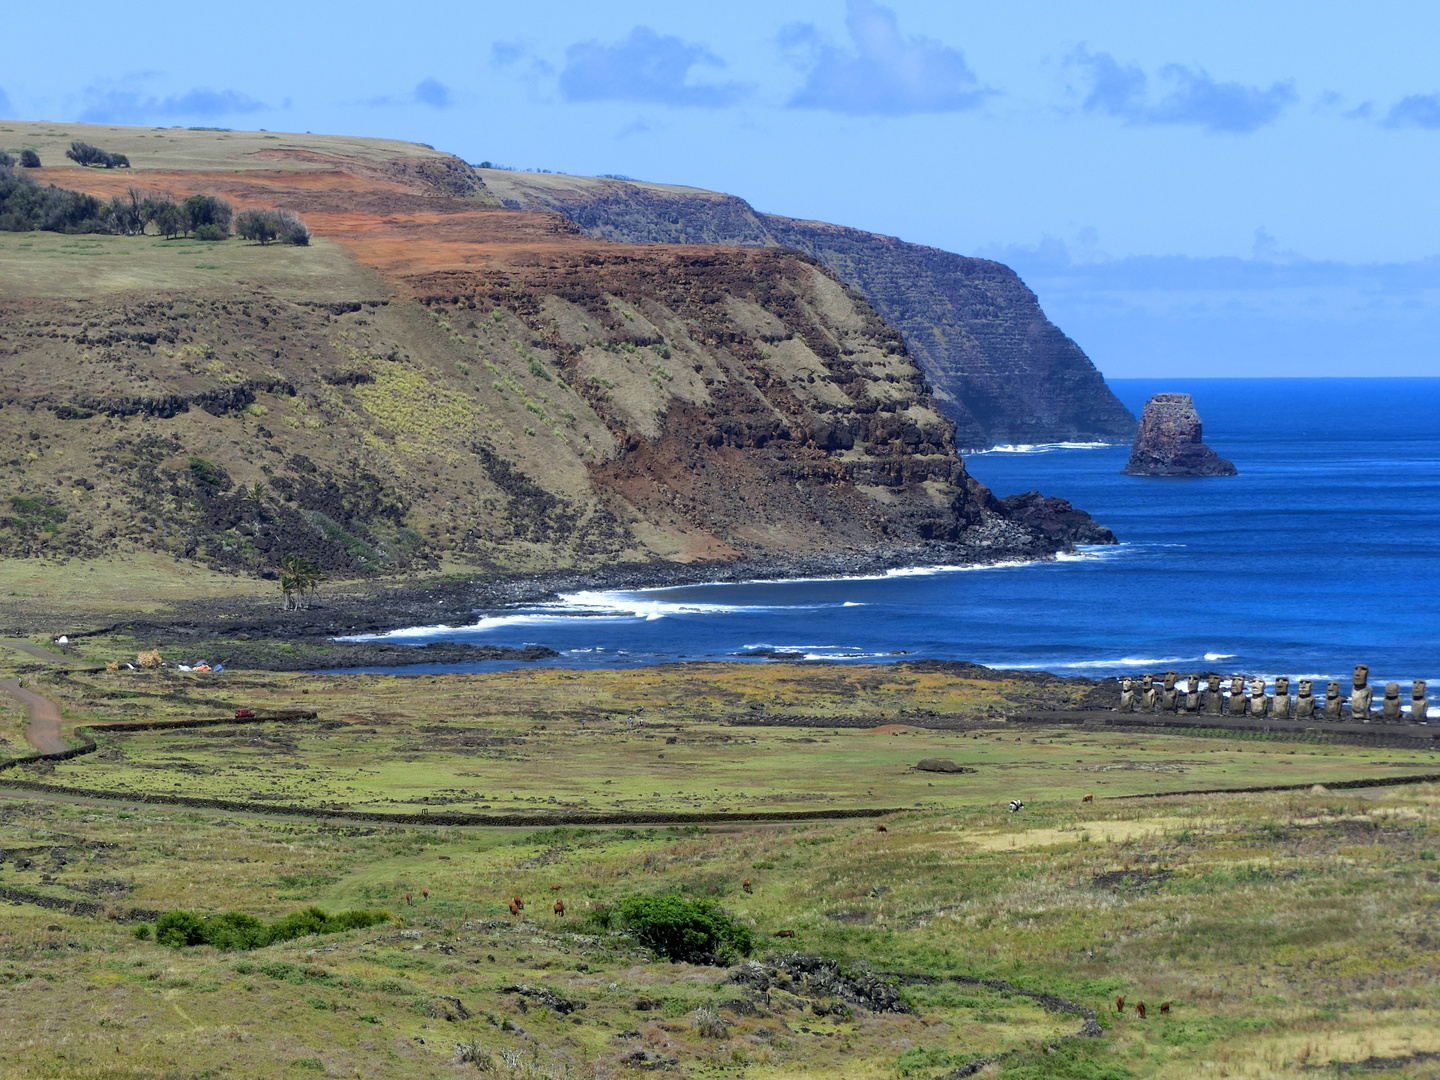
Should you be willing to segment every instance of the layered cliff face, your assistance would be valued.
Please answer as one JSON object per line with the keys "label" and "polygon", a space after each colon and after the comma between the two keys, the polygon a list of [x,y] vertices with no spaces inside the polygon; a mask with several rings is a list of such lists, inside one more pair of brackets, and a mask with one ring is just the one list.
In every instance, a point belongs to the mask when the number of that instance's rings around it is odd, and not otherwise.
{"label": "layered cliff face", "polygon": [[1082,350],[1045,317],[1035,296],[1008,267],[850,228],[758,213],[740,198],[702,190],[596,178],[481,170],[489,192],[514,208],[544,208],[563,214],[592,236],[633,243],[730,244],[785,247],[807,253],[864,296],[890,325],[898,329],[932,385],[940,408],[955,422],[957,442],[965,449],[1007,444],[1130,439],[1136,430],[1135,418],[1116,398]]}
{"label": "layered cliff face", "polygon": [[304,146],[247,150],[241,167],[188,169],[163,160],[127,176],[50,168],[41,179],[107,196],[133,184],[178,195],[205,192],[300,213],[317,237],[304,249],[114,236],[0,235],[0,455],[0,548],[6,554],[104,555],[149,548],[236,569],[271,570],[285,553],[304,554],[334,573],[471,565],[506,571],[665,559],[682,561],[931,549],[976,560],[1047,553],[1065,542],[1032,520],[1018,521],[966,474],[947,421],[900,338],[863,299],[805,257],[773,247],[626,245],[591,238],[557,215],[497,207],[482,188],[456,187],[457,171],[427,155],[394,161]]}

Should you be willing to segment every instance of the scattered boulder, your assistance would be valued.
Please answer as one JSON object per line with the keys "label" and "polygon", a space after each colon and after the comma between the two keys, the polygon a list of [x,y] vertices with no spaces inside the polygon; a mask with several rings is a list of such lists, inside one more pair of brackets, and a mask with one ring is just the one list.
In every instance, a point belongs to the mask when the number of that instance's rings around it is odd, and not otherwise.
{"label": "scattered boulder", "polygon": [[1161,476],[1211,476],[1234,475],[1238,472],[1232,461],[1221,458],[1202,441],[1202,424],[1190,395],[1181,393],[1159,393],[1151,396],[1144,407],[1137,436],[1127,464],[1122,472],[1128,475]]}
{"label": "scattered boulder", "polygon": [[428,1016],[448,1021],[467,1020],[471,1018],[471,1014],[458,997],[437,994],[432,996],[427,1007]]}
{"label": "scattered boulder", "polygon": [[918,762],[915,768],[920,771],[939,773],[974,773],[975,769],[958,765],[953,760],[944,758],[926,758]]}
{"label": "scattered boulder", "polygon": [[766,956],[764,961],[750,960],[730,970],[729,981],[763,992],[776,988],[809,998],[835,999],[851,1007],[878,1013],[914,1013],[914,1009],[906,1003],[897,986],[862,968],[846,971],[834,960],[798,952]]}
{"label": "scattered boulder", "polygon": [[559,1014],[564,1015],[587,1008],[587,1002],[566,998],[551,989],[540,987],[533,987],[526,984],[515,984],[502,987],[500,992],[514,994],[524,999],[528,999],[535,1004],[544,1006]]}

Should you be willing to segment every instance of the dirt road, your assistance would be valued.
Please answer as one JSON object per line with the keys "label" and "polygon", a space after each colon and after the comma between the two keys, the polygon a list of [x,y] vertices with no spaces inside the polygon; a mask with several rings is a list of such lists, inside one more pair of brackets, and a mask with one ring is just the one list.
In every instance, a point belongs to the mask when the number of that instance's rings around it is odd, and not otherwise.
{"label": "dirt road", "polygon": [[0,688],[25,704],[29,715],[29,724],[26,734],[27,740],[42,753],[58,753],[70,748],[60,735],[60,713],[57,705],[43,696],[22,688],[18,679],[0,680]]}

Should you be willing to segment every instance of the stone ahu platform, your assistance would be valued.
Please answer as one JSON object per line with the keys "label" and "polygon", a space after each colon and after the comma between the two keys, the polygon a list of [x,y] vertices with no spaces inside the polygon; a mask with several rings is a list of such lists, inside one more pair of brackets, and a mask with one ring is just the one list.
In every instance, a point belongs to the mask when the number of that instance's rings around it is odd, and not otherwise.
{"label": "stone ahu platform", "polygon": [[1006,715],[1007,722],[1015,724],[1055,725],[1075,724],[1095,729],[1118,730],[1149,730],[1200,729],[1241,733],[1269,733],[1324,736],[1338,741],[1365,745],[1415,749],[1440,749],[1440,724],[1302,721],[1204,715],[1128,714],[1105,710],[1041,712]]}
{"label": "stone ahu platform", "polygon": [[1190,395],[1181,393],[1156,393],[1144,405],[1137,436],[1123,474],[1149,476],[1218,476],[1235,475],[1238,471],[1232,462],[1219,456],[1202,441],[1202,424]]}

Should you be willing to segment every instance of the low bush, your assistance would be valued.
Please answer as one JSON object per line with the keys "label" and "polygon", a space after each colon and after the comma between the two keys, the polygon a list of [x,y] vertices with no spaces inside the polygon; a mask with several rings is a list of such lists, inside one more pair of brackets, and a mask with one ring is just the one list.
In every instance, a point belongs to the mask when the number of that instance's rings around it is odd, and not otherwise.
{"label": "low bush", "polygon": [[41,167],[41,160],[36,152],[30,149],[21,150],[20,159],[20,165],[25,168],[37,168]]}
{"label": "low bush", "polygon": [[331,915],[316,907],[310,907],[268,923],[244,912],[230,912],[215,916],[203,916],[193,911],[175,910],[159,915],[154,930],[156,943],[176,948],[205,944],[224,950],[250,950],[308,935],[334,933],[373,926],[389,920],[391,916],[385,911],[351,910]]}
{"label": "low bush", "polygon": [[619,926],[631,933],[642,944],[673,962],[704,964],[727,964],[754,951],[754,939],[752,931],[718,906],[706,900],[692,900],[673,895],[627,897],[603,915],[597,911],[594,921]]}
{"label": "low bush", "polygon": [[203,224],[193,229],[193,235],[196,239],[204,241],[223,241],[228,239],[230,235],[228,229],[216,224]]}

